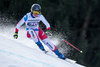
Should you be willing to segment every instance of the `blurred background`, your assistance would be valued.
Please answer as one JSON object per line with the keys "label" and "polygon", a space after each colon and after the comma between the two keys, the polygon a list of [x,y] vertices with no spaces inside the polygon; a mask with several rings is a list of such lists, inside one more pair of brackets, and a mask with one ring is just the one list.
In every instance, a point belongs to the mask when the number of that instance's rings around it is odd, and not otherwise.
{"label": "blurred background", "polygon": [[[30,12],[30,7],[31,9],[32,4],[37,3],[41,5],[42,9],[42,13],[49,22],[51,26],[52,31],[54,31],[55,35],[61,34],[60,37],[68,41],[78,48],[82,50],[84,52],[81,54],[76,50],[71,47],[69,48],[71,48],[69,53],[65,53],[67,52],[65,48],[66,48],[65,46],[69,47],[70,46],[65,44],[67,43],[63,43],[57,46],[59,49],[59,51],[61,47],[63,51],[62,51],[66,57],[73,59],[78,61],[78,63],[82,64],[88,67],[100,67],[100,33],[100,0],[0,0],[0,26],[5,25],[6,28],[6,25],[16,25],[21,18],[28,12]],[[44,27],[41,22],[41,26],[44,30],[46,28]],[[9,19],[11,19],[12,20],[8,22]]]}

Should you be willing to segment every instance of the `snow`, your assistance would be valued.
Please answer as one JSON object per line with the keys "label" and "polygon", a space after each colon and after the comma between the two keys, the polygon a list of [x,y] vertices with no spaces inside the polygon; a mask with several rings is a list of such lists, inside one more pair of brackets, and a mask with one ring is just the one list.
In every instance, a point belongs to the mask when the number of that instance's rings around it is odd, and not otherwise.
{"label": "snow", "polygon": [[[24,29],[22,28],[19,33],[19,37],[18,39],[14,39],[13,37],[14,31],[14,27],[12,26],[13,27],[8,27],[7,30],[4,28],[3,29],[0,34],[0,67],[84,67],[84,66],[77,64],[73,64],[60,59],[55,56],[54,57],[49,55],[44,54],[36,45],[34,42],[26,37],[26,33]],[[48,51],[49,49],[45,46]]]}

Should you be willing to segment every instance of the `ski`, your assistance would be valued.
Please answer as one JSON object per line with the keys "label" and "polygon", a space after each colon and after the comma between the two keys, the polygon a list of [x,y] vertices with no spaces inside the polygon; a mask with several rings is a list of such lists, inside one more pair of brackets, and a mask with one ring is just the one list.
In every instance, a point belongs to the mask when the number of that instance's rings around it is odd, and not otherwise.
{"label": "ski", "polygon": [[[68,58],[64,59],[58,58],[60,59],[68,62],[73,64],[77,62],[76,61]],[[52,57],[59,58],[57,56],[53,55],[54,54],[49,51],[44,51],[45,54],[51,56]]]}
{"label": "ski", "polygon": [[77,63],[75,62],[77,61],[67,58],[64,60],[73,64]]}

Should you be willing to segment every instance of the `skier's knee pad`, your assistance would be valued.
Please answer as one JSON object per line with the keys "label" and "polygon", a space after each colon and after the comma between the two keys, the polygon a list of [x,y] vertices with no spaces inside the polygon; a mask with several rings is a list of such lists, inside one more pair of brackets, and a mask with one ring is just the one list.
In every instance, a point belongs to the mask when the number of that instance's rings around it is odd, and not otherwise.
{"label": "skier's knee pad", "polygon": [[30,38],[31,38],[31,36],[27,30],[27,37]]}
{"label": "skier's knee pad", "polygon": [[41,50],[44,49],[44,48],[41,42],[39,41],[36,43]]}
{"label": "skier's knee pad", "polygon": [[54,50],[52,50],[53,52],[57,50],[57,48],[54,44]]}
{"label": "skier's knee pad", "polygon": [[47,48],[49,48],[54,52],[57,48],[48,38],[41,41],[43,42],[43,43],[49,47]]}

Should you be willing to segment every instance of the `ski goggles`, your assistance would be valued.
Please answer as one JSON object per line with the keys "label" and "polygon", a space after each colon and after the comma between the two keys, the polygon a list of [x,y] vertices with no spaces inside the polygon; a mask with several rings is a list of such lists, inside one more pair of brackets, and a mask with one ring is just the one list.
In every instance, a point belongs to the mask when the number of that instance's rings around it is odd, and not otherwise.
{"label": "ski goggles", "polygon": [[40,11],[33,11],[33,14],[39,15],[40,13]]}

